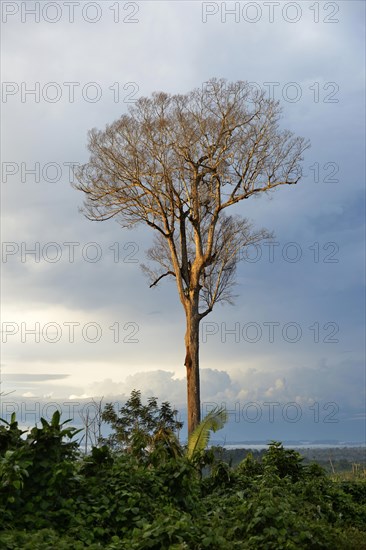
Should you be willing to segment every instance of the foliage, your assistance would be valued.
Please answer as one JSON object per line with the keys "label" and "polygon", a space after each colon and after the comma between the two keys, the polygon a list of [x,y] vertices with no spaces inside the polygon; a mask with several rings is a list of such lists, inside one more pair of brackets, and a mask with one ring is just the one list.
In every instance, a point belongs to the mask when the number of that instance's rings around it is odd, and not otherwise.
{"label": "foliage", "polygon": [[23,440],[22,436],[25,432],[20,431],[14,415],[4,429],[2,425],[2,442],[0,454],[0,505],[4,512],[0,517],[0,526],[4,527],[11,517],[14,524],[24,526],[31,525],[38,528],[47,527],[52,524],[53,518],[57,517],[59,523],[66,521],[72,501],[71,497],[77,486],[77,479],[75,475],[75,461],[78,454],[76,442],[69,441],[65,443],[64,438],[72,439],[78,432],[74,427],[65,428],[66,421],[60,424],[60,414],[57,410],[53,415],[50,423],[41,417],[42,428],[35,426]]}
{"label": "foliage", "polygon": [[177,410],[173,409],[168,402],[163,402],[159,408],[156,397],[152,397],[148,399],[148,403],[144,405],[141,400],[141,392],[137,390],[133,390],[130,397],[117,414],[111,403],[107,403],[102,414],[102,419],[112,427],[113,432],[105,441],[111,447],[117,449],[124,449],[142,458],[151,450],[163,447],[170,450],[174,456],[178,455],[180,451],[180,447],[176,439],[175,434],[183,427],[183,423],[177,420]]}
{"label": "foliage", "polygon": [[299,453],[291,449],[285,449],[281,443],[273,441],[269,444],[269,449],[263,459],[264,470],[275,472],[280,478],[288,476],[294,481],[298,480],[303,475],[303,467],[302,463],[303,459]]}
{"label": "foliage", "polygon": [[21,435],[25,433],[25,431],[23,431],[18,428],[18,424],[14,411],[11,416],[10,423],[5,420],[1,419],[5,426],[0,426],[0,453],[2,454],[9,449],[13,449],[20,446],[22,444]]}
{"label": "foliage", "polygon": [[[173,453],[166,438],[163,445],[157,437],[158,414],[152,417],[154,422],[138,417],[138,434],[151,436],[149,453],[139,445],[124,445],[118,451],[108,445],[93,448],[90,454],[83,457],[72,440],[77,431],[61,422],[56,412],[50,423],[43,419],[40,427],[35,427],[27,435],[19,429],[15,417],[0,427],[0,548],[7,550],[29,549],[42,550],[82,550],[87,548],[93,550],[184,550],[287,549],[366,549],[366,480],[335,481],[316,465],[304,466],[299,453],[283,448],[280,442],[272,442],[260,461],[249,454],[237,467],[232,467],[212,452],[207,453],[209,465],[202,479],[197,473],[196,463],[180,448],[178,453]],[[130,426],[125,416],[127,433]],[[174,439],[173,449],[180,444]],[[140,414],[147,411],[140,408]]]}
{"label": "foliage", "polygon": [[188,440],[187,457],[190,459],[194,457],[195,453],[199,453],[204,450],[209,440],[210,431],[216,432],[222,428],[227,420],[227,414],[226,409],[221,408],[212,410],[190,435]]}

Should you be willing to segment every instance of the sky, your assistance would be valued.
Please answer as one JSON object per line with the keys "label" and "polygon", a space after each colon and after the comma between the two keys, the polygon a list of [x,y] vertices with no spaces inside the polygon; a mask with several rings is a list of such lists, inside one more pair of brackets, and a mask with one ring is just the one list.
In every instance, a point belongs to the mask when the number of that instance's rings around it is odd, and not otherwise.
{"label": "sky", "polygon": [[114,220],[97,223],[88,220],[79,212],[84,197],[71,186],[74,179],[72,166],[88,162],[87,135],[91,128],[102,128],[122,116],[137,99],[155,92],[185,93],[215,77],[233,81],[246,80],[283,105],[282,126],[312,142],[303,162],[304,176],[297,186],[282,186],[268,197],[247,200],[232,211],[275,233],[275,244],[264,243],[239,254],[235,305],[217,306],[201,323],[200,346],[202,415],[217,404],[227,406],[230,422],[214,438],[220,442],[259,440],[308,440],[365,441],[365,4],[361,1],[313,2],[217,2],[148,0],[135,2],[14,2],[1,2],[1,176],[1,417],[16,411],[21,425],[33,425],[40,415],[47,417],[57,406],[77,424],[93,398],[122,404],[133,389],[140,389],[144,399],[152,395],[171,402],[185,418],[184,315],[174,284],[165,279],[152,290],[140,268],[154,235],[149,228],[122,229]]}

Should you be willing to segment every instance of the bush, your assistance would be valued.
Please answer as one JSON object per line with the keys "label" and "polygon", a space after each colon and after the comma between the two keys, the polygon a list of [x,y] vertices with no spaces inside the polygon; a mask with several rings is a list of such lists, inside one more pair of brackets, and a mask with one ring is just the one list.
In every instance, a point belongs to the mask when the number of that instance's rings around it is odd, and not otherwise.
{"label": "bush", "polygon": [[[40,428],[34,427],[25,438],[14,417],[0,429],[0,549],[69,550],[98,549],[117,550],[185,550],[285,549],[365,549],[366,531],[366,483],[361,481],[334,481],[317,465],[303,466],[301,456],[295,451],[284,449],[281,443],[272,442],[260,461],[249,454],[235,469],[210,452],[201,452],[194,460],[188,459],[172,431],[159,428],[154,434],[151,447],[131,446],[117,450],[107,445],[92,449],[91,455],[82,457],[72,439],[77,431],[62,424],[56,412],[50,424],[42,419]],[[202,478],[200,469],[204,464],[206,469]]]}
{"label": "bush", "polygon": [[0,507],[3,512],[0,518],[0,528],[6,528],[10,520],[14,526],[43,528],[66,525],[73,512],[73,503],[72,498],[78,488],[78,480],[76,476],[76,460],[78,456],[78,448],[77,443],[70,441],[64,441],[65,437],[70,440],[79,431],[74,428],[64,428],[67,421],[60,424],[60,413],[56,410],[50,423],[41,417],[42,428],[34,427],[24,440],[21,436],[25,433],[19,430],[14,415],[10,423],[6,423],[6,428],[2,427],[1,433],[0,470]]}

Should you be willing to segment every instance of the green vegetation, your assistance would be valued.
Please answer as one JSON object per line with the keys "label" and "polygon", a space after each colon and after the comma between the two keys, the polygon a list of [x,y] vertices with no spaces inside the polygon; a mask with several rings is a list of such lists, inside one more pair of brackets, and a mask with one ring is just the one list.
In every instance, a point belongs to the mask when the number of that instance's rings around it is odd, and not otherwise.
{"label": "green vegetation", "polygon": [[366,481],[363,475],[353,479],[333,479],[317,464],[305,464],[300,454],[293,450],[284,449],[281,443],[272,442],[260,461],[250,454],[234,468],[219,457],[216,452],[204,450],[209,430],[219,428],[225,418],[223,411],[214,411],[189,442],[187,450],[181,446],[176,433],[181,426],[169,404],[164,403],[159,407],[155,398],[142,406],[140,392],[133,392],[129,400],[118,414],[109,405],[104,410],[104,420],[112,424],[112,436],[83,457],[73,439],[78,431],[61,423],[59,413],[55,413],[50,423],[42,418],[41,427],[36,427],[26,434],[21,431],[14,415],[9,423],[2,421],[0,428],[0,548],[5,550],[32,549],[80,550],[85,548],[114,550],[253,549],[366,549]]}
{"label": "green vegetation", "polygon": [[[323,448],[311,448],[301,447],[299,451],[303,459],[303,465],[309,465],[316,462],[319,465],[335,480],[349,479],[353,480],[358,479],[364,479],[366,474],[366,449],[363,447],[345,447]],[[250,452],[258,461],[262,461],[267,449],[250,449],[250,444],[247,448],[225,449],[221,447],[212,448],[216,457],[228,463],[232,466],[237,466]]]}

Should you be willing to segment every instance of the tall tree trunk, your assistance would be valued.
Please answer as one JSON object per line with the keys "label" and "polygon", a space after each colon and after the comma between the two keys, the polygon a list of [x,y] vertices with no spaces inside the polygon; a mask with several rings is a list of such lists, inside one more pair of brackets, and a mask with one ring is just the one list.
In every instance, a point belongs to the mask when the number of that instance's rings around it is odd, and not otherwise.
{"label": "tall tree trunk", "polygon": [[194,304],[186,310],[186,333],[185,338],[186,352],[185,363],[187,374],[187,397],[188,431],[189,436],[200,422],[200,388],[199,365],[199,323],[198,304]]}

